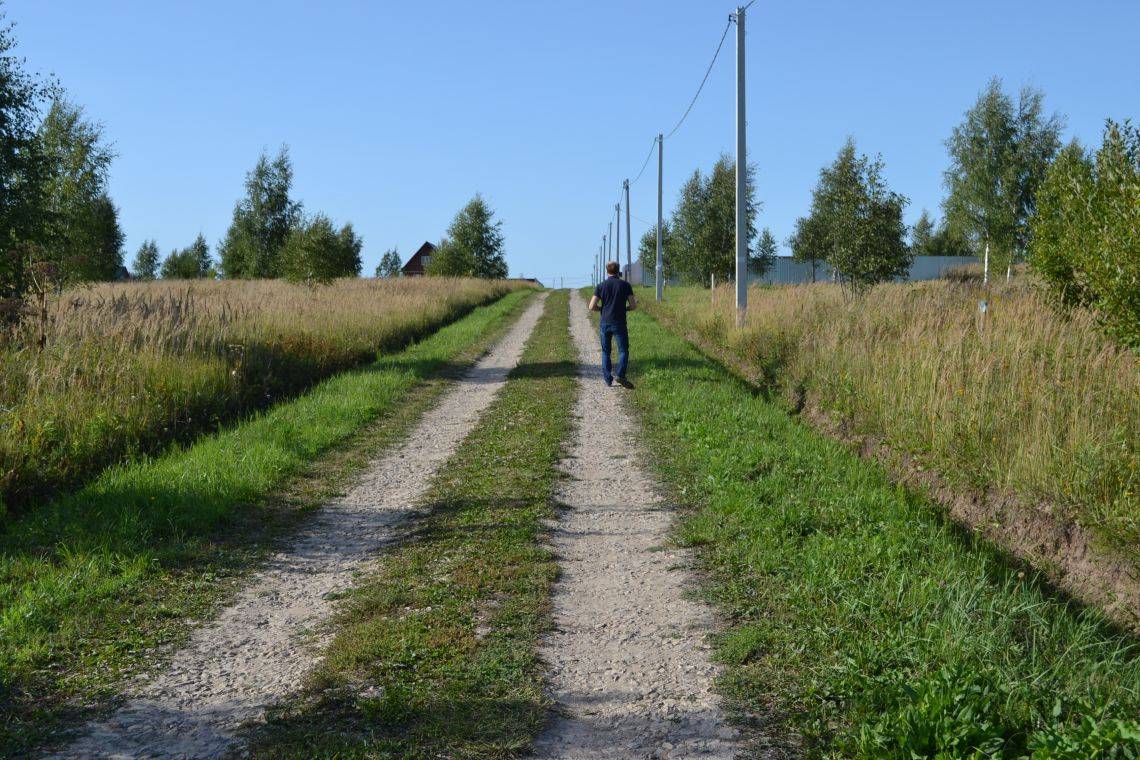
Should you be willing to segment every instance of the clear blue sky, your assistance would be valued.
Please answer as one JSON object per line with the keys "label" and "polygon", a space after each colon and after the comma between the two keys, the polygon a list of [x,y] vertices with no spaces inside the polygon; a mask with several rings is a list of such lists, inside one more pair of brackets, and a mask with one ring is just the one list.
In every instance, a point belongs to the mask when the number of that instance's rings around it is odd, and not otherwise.
{"label": "clear blue sky", "polygon": [[[423,240],[438,240],[457,209],[477,190],[488,198],[504,222],[511,273],[584,280],[623,178],[636,174],[656,132],[670,130],[695,90],[734,5],[709,0],[551,3],[521,2],[315,2],[9,0],[3,5],[31,69],[53,73],[116,145],[111,192],[120,209],[130,259],[142,240],[155,237],[164,252],[188,244],[202,230],[213,245],[225,232],[245,174],[263,149],[289,144],[295,164],[295,193],[308,207],[354,223],[365,239],[366,273],[390,245],[407,258]],[[1001,76],[1010,90],[1027,83],[1045,90],[1047,108],[1068,115],[1068,134],[1096,143],[1105,117],[1140,117],[1140,1],[1070,2],[1060,0],[812,2],[758,0],[748,12],[749,157],[759,168],[757,195],[765,203],[759,221],[783,241],[807,206],[819,170],[851,134],[865,153],[882,153],[891,187],[911,198],[908,220],[939,208],[946,159],[943,141],[990,77]],[[669,210],[685,177],[734,147],[734,31],[730,34],[709,83],[684,127],[665,146],[665,209]],[[655,166],[631,191],[635,216],[655,218]],[[646,225],[634,222],[635,241]]]}

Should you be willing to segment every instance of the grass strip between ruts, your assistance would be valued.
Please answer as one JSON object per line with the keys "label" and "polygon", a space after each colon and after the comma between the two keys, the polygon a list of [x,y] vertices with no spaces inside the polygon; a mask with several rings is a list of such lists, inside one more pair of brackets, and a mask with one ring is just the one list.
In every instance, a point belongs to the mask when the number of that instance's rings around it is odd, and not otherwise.
{"label": "grass strip between ruts", "polygon": [[454,371],[473,362],[521,310],[533,291],[520,291],[475,311],[415,345],[366,367],[330,378],[300,397],[277,406],[233,428],[157,458],[111,469],[79,492],[7,525],[0,539],[0,755],[17,754],[52,737],[55,731],[107,706],[124,674],[153,665],[155,646],[178,642],[190,630],[189,620],[205,618],[301,514],[323,502],[353,472],[366,463],[354,450],[376,450],[406,431]]}
{"label": "grass strip between ruts", "polygon": [[718,649],[728,668],[720,686],[738,709],[763,715],[767,733],[799,735],[797,751],[816,757],[1031,757],[1039,758],[1140,757],[1140,644],[1111,626],[1095,611],[1066,602],[991,547],[958,529],[928,500],[890,482],[881,468],[798,422],[783,406],[771,403],[649,317],[634,315],[630,322],[636,406],[646,424],[656,466],[692,511],[677,530],[681,542],[698,548],[708,573],[705,590],[730,620]]}
{"label": "grass strip between ruts", "polygon": [[415,523],[407,540],[383,554],[376,574],[350,594],[336,623],[338,631],[302,697],[277,709],[253,738],[256,757],[299,757],[504,758],[523,753],[544,723],[547,708],[536,650],[539,634],[549,626],[549,592],[556,574],[555,558],[543,545],[544,521],[554,516],[553,497],[557,470],[571,427],[576,362],[569,336],[567,294],[554,292],[510,380],[433,483],[425,500],[426,514]]}

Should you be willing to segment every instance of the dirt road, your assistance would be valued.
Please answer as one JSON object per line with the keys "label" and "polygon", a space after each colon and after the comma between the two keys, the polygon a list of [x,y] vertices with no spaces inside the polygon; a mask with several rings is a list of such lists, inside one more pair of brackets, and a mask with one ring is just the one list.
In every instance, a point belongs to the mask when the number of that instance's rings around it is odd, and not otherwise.
{"label": "dirt road", "polygon": [[659,489],[643,468],[637,424],[622,399],[625,389],[603,385],[600,374],[598,341],[581,296],[571,292],[571,331],[580,355],[580,394],[575,413],[577,428],[563,468],[569,476],[559,497],[566,510],[554,529],[554,544],[563,572],[554,596],[556,632],[543,643],[542,656],[550,665],[553,694],[562,713],[536,743],[536,754],[543,758],[732,758],[741,747],[739,733],[725,722],[712,689],[716,669],[710,661],[706,635],[714,623],[709,610],[683,594],[691,579],[683,568],[688,558],[668,542],[671,513],[658,496]]}
{"label": "dirt road", "polygon": [[326,635],[318,629],[333,611],[333,595],[351,586],[355,573],[364,569],[392,537],[394,527],[414,510],[436,471],[451,456],[507,379],[542,311],[545,295],[535,298],[504,338],[457,382],[423,418],[404,443],[373,463],[347,495],[322,509],[293,541],[271,561],[214,621],[200,628],[159,674],[141,683],[126,704],[107,719],[90,725],[59,757],[75,758],[158,757],[206,758],[219,756],[237,745],[236,728],[261,716],[268,705],[294,692],[314,665]]}

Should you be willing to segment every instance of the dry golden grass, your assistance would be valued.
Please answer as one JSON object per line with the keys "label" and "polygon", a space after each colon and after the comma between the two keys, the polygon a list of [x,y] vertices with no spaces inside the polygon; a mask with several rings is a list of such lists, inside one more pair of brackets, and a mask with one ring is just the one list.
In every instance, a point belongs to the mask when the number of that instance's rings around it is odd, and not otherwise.
{"label": "dry golden grass", "polygon": [[1066,516],[1132,548],[1140,543],[1140,362],[1135,354],[1106,340],[1087,311],[1060,316],[1028,278],[1021,277],[993,288],[984,324],[978,309],[983,293],[975,283],[942,281],[877,286],[864,299],[846,300],[837,286],[829,284],[752,289],[746,329],[735,330],[731,290],[721,290],[713,307],[708,290],[673,289],[661,309],[667,318],[728,353],[758,378],[775,385],[794,402],[802,392],[815,404],[843,415],[860,433],[873,435],[954,480],[979,488],[996,488],[1061,507]]}
{"label": "dry golden grass", "polygon": [[516,287],[518,283],[432,278],[387,280],[343,280],[315,290],[278,281],[194,282],[111,284],[68,291],[53,305],[47,350],[34,348],[33,331],[12,335],[0,348],[0,509],[76,483],[112,462],[186,437],[302,389],[324,376],[372,360],[378,353],[396,349]]}

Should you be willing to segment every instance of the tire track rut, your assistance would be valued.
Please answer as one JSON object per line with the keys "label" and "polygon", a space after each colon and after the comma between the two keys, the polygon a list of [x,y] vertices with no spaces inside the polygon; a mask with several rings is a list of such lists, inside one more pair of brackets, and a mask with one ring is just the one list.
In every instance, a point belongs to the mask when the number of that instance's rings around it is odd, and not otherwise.
{"label": "tire track rut", "polygon": [[405,442],[373,462],[347,494],[320,510],[214,620],[194,632],[189,641],[159,673],[139,682],[126,704],[108,718],[89,724],[76,741],[55,756],[63,758],[216,757],[238,747],[238,727],[263,716],[266,707],[293,693],[316,662],[329,633],[318,628],[333,613],[335,595],[349,588],[357,572],[366,569],[379,551],[393,538],[395,527],[413,511],[435,473],[448,460],[505,383],[541,313],[546,296],[536,297],[505,336],[426,413]]}
{"label": "tire track rut", "polygon": [[675,566],[686,564],[686,554],[670,545],[671,512],[657,494],[657,486],[642,467],[637,424],[621,397],[629,391],[601,383],[598,339],[580,295],[571,292],[571,331],[580,356],[579,375],[580,392],[575,411],[577,423],[569,457],[560,466],[569,475],[558,500],[568,508],[553,530],[553,544],[563,570],[554,597],[556,631],[544,641],[541,654],[550,667],[550,682],[561,713],[534,745],[540,758],[733,758],[744,746],[739,732],[727,724],[712,689],[717,669],[711,662],[705,636],[715,625],[710,609],[686,597],[689,575]]}

